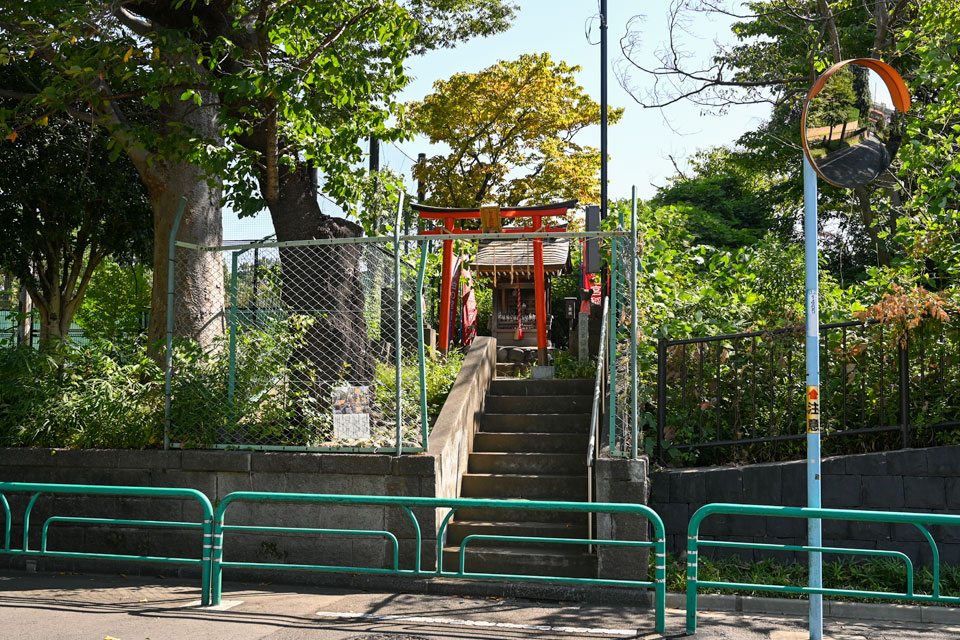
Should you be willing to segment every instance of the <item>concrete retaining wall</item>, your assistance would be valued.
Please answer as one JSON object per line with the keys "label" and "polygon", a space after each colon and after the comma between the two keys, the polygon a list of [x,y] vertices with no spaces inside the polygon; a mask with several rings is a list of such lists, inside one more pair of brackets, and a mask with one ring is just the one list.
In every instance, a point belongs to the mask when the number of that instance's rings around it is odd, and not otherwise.
{"label": "concrete retaining wall", "polygon": [[[219,451],[0,449],[0,481],[194,488],[204,493],[214,504],[228,494],[239,490],[392,496],[456,497],[488,386],[495,371],[495,341],[487,336],[476,339],[430,436],[429,453],[397,456],[369,454]],[[251,534],[227,533],[226,560],[387,567],[392,561],[392,548],[384,538],[330,534]],[[385,530],[398,536],[401,568],[413,568],[415,555],[415,530],[403,508],[368,506],[238,503],[226,510],[226,524]],[[200,557],[201,534],[194,530],[53,524],[48,549],[163,556]],[[50,515],[155,520],[200,520],[200,506],[189,500],[84,496],[43,496],[33,510],[30,548],[39,549],[42,524]],[[446,510],[414,509],[422,532],[422,567],[436,566],[436,524]],[[41,567],[63,570],[109,570],[109,562],[65,559],[41,559]],[[20,547],[23,515],[29,496],[10,493],[14,547]],[[198,572],[166,565],[124,565],[118,571],[192,575]],[[24,558],[2,556],[0,566],[24,567]],[[291,579],[303,579],[311,574],[287,573]]]}
{"label": "concrete retaining wall", "polygon": [[[960,445],[836,457],[823,459],[822,503],[824,507],[947,513],[960,513]],[[662,515],[667,529],[669,551],[680,552],[685,549],[687,524],[691,515],[703,504],[719,502],[804,506],[806,502],[805,461],[786,463],[750,465],[736,468],[711,468],[658,471],[651,474],[651,506]],[[840,521],[823,521],[823,538],[826,545],[876,549],[892,549],[905,552],[916,562],[931,563],[931,551],[921,533],[914,526]],[[805,544],[806,522],[798,519],[713,516],[704,521],[701,531],[705,537],[723,534],[723,539],[790,544]],[[931,531],[940,548],[942,561],[948,564],[960,564],[960,527],[933,527]],[[772,556],[782,560],[802,559],[803,554],[781,553]],[[743,558],[759,557],[761,553],[745,550],[736,553]]]}
{"label": "concrete retaining wall", "polygon": [[429,441],[428,454],[437,459],[437,474],[436,497],[457,498],[460,494],[460,483],[462,475],[467,469],[468,458],[473,446],[473,438],[479,427],[485,399],[491,380],[496,376],[496,339],[485,336],[477,336],[464,360],[461,370],[433,427]]}

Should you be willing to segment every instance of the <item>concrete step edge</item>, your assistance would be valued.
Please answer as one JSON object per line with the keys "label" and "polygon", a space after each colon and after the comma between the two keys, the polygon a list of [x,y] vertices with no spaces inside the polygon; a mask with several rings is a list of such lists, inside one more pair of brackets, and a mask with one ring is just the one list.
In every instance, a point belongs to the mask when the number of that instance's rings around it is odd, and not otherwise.
{"label": "concrete step edge", "polygon": [[464,478],[470,477],[485,478],[538,479],[550,479],[554,480],[561,479],[571,479],[584,480],[584,475],[560,474],[519,474],[507,473],[503,474],[497,473],[476,473],[468,472],[461,475]]}
{"label": "concrete step edge", "polygon": [[575,437],[588,438],[590,434],[582,433],[557,432],[523,431],[521,432],[511,431],[480,431],[475,435],[509,436],[535,436],[558,437]]}
{"label": "concrete step edge", "polygon": [[[541,556],[548,556],[558,558],[595,559],[595,555],[580,551],[551,548],[533,549],[529,547],[489,546],[478,543],[468,545],[465,550],[468,555],[472,552],[492,553],[497,555],[530,557]],[[446,546],[442,549],[446,553],[459,554],[460,546]]]}
{"label": "concrete step edge", "polygon": [[501,456],[505,457],[509,456],[514,457],[518,456],[527,457],[534,459],[539,458],[552,458],[557,456],[583,458],[586,462],[586,455],[577,453],[558,452],[554,453],[548,452],[515,452],[493,451],[473,451],[469,455],[488,456],[496,457]]}
{"label": "concrete step edge", "polygon": [[549,413],[545,412],[539,413],[526,413],[522,414],[497,412],[485,412],[483,415],[484,418],[498,418],[502,416],[508,416],[512,417],[520,415],[533,418],[548,417],[553,419],[574,418],[590,417],[590,412],[573,413],[565,412],[559,412]]}
{"label": "concrete step edge", "polygon": [[567,394],[569,393],[552,395],[523,395],[499,394],[487,393],[487,399],[496,398],[514,398],[527,400],[546,399],[584,399],[593,400],[593,394]]}
{"label": "concrete step edge", "polygon": [[[455,520],[450,521],[448,526],[459,525],[471,526],[515,528],[526,528],[565,529],[573,529],[580,528],[581,525],[570,525],[560,522],[517,521],[501,521],[479,520]],[[586,525],[582,525],[583,529],[586,529]]]}

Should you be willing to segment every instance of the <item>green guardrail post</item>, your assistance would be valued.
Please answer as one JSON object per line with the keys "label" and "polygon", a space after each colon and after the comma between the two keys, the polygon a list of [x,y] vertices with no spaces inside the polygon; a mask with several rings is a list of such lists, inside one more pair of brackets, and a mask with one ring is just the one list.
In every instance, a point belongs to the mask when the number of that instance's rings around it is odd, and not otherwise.
{"label": "green guardrail post", "polygon": [[420,244],[420,262],[418,268],[416,298],[416,310],[418,341],[418,370],[420,390],[421,438],[421,446],[425,451],[428,447],[429,431],[429,425],[427,399],[425,364],[425,338],[423,310],[423,288],[429,243],[427,239],[421,239]]}
{"label": "green guardrail post", "polygon": [[11,521],[11,511],[8,502],[4,494],[0,493],[0,502],[3,506],[5,517],[4,542],[4,551],[10,551],[11,529],[12,528]]}
{"label": "green guardrail post", "polygon": [[172,415],[172,345],[174,326],[174,291],[176,238],[186,203],[186,197],[183,197],[179,204],[170,233],[168,245],[167,294],[165,356],[164,357],[164,374],[165,378],[164,389],[164,449],[170,449],[170,435]]}

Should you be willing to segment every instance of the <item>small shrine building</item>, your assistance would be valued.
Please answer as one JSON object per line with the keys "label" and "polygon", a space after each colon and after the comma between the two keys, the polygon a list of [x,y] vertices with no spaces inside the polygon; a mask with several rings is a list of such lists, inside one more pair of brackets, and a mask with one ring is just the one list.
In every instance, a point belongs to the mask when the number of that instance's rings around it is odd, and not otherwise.
{"label": "small shrine building", "polygon": [[[569,259],[569,242],[557,244],[556,239],[531,239],[521,242],[498,238],[480,246],[478,260],[482,257],[488,273],[497,274],[502,268],[510,286],[498,287],[499,301],[494,301],[494,335],[500,340],[499,331],[509,332],[512,343],[514,334],[521,343],[527,334],[527,327],[535,329],[535,344],[537,348],[539,365],[547,365],[549,312],[548,275],[566,270]],[[453,263],[453,238],[458,235],[482,233],[498,234],[542,232],[553,233],[566,231],[566,227],[544,227],[543,218],[564,217],[577,205],[576,199],[547,205],[516,207],[485,206],[476,208],[445,208],[414,204],[410,206],[422,219],[443,222],[439,228],[422,231],[421,235],[443,235],[443,254],[441,288],[439,342],[441,351],[446,352],[450,343],[451,282]],[[503,227],[503,219],[531,219],[531,224],[524,226]],[[481,230],[458,228],[458,221],[481,220]],[[509,266],[511,257],[517,258],[513,266]],[[503,313],[502,326],[498,314]],[[518,308],[509,309],[511,302]],[[506,326],[511,322],[516,323],[511,327]]]}

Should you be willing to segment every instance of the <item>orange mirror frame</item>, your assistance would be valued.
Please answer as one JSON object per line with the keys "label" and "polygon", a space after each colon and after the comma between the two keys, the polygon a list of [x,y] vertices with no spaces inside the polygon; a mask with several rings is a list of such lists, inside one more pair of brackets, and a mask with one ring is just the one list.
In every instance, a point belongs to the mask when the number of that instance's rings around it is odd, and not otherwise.
{"label": "orange mirror frame", "polygon": [[894,109],[904,113],[909,110],[911,99],[908,88],[899,73],[886,63],[880,60],[869,58],[857,58],[844,60],[833,65],[821,74],[807,95],[801,117],[801,139],[805,154],[808,160],[822,178],[829,183],[838,186],[820,173],[809,148],[806,132],[807,113],[812,99],[818,95],[832,76],[848,65],[862,66],[876,72],[884,82],[890,94]]}

